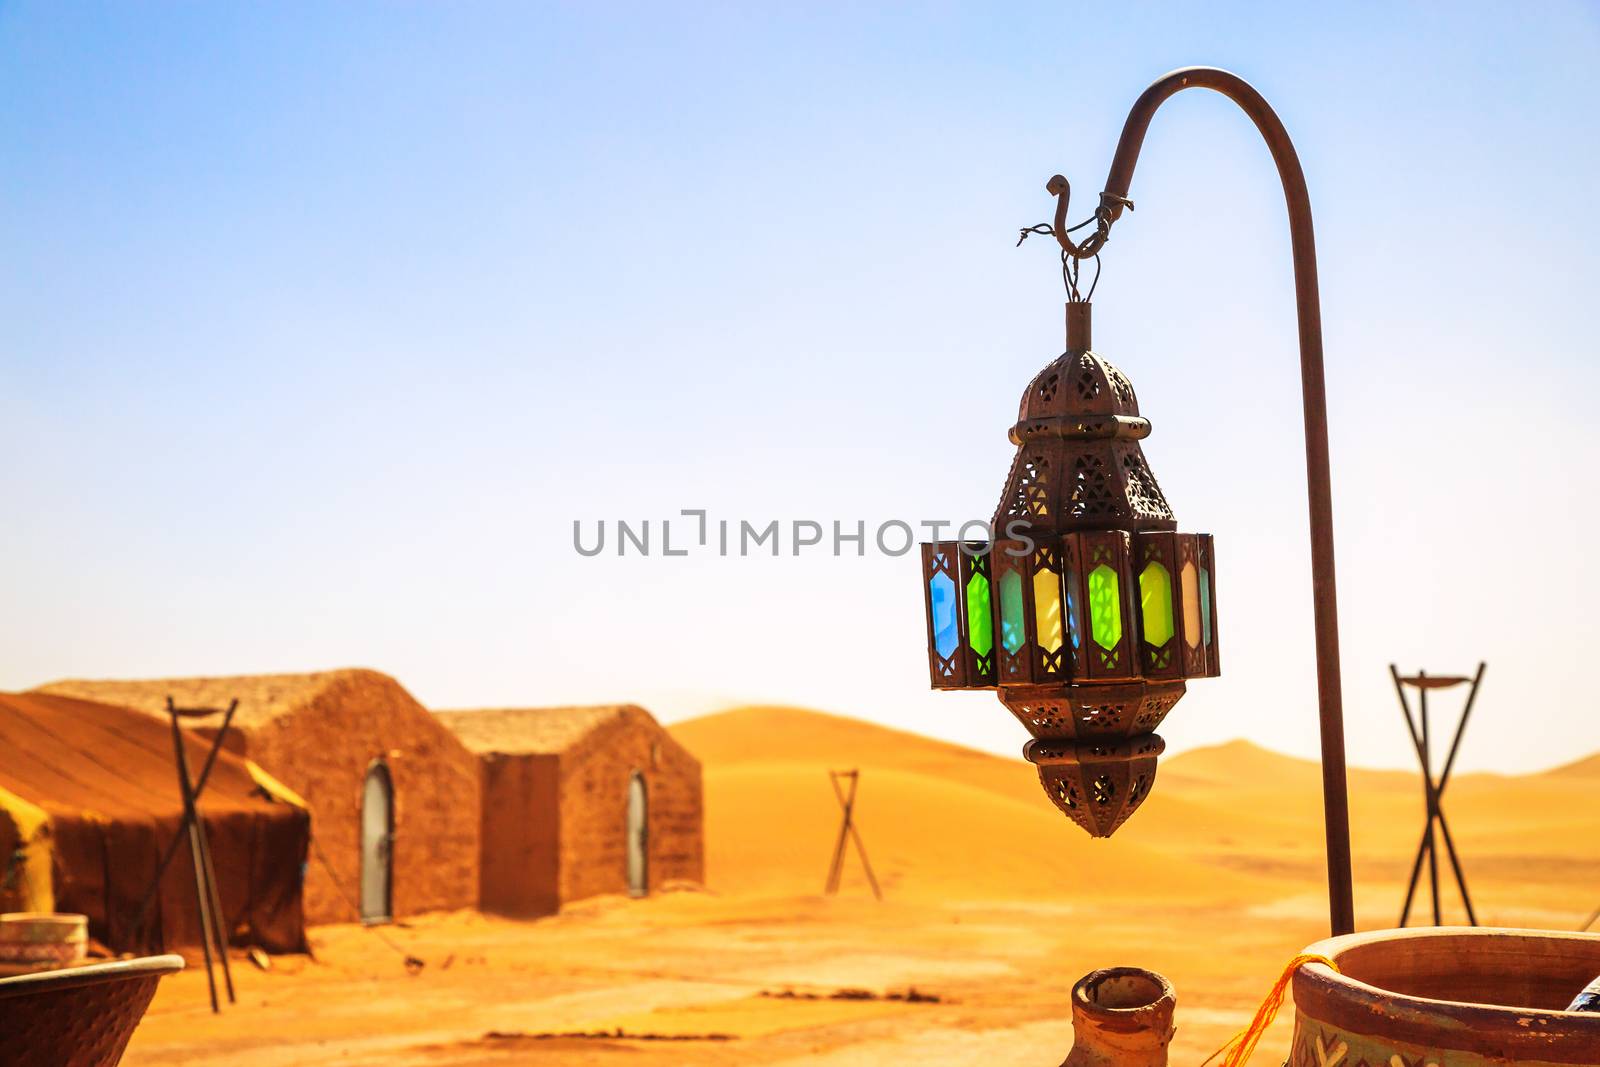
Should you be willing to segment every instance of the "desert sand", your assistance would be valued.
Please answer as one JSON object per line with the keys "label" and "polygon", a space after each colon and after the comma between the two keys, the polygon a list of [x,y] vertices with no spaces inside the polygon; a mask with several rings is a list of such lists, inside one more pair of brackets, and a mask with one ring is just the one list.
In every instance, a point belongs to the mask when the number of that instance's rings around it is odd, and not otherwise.
{"label": "desert sand", "polygon": [[[466,912],[434,915],[376,933],[349,924],[312,930],[315,958],[278,956],[270,973],[236,962],[240,1005],[212,1018],[198,968],[165,982],[125,1061],[131,1067],[173,1064],[779,1064],[810,1067],[1059,1063],[1072,1043],[1067,997],[1074,979],[1096,967],[1131,963],[1160,971],[1176,984],[1179,1009],[1172,1063],[1197,1064],[1246,1020],[1287,958],[1325,932],[1319,767],[1239,742],[1164,758],[1151,799],[1111,841],[1091,840],[1049,806],[1028,765],[852,720],[787,708],[746,708],[679,724],[672,730],[706,765],[707,887],[664,891],[642,901],[598,897],[543,920],[519,922]],[[1600,901],[1600,756],[1535,776],[1458,775],[1444,800],[1482,923],[1574,929]],[[1422,824],[1421,779],[1405,772],[1353,770],[1350,777],[1359,927],[1394,926]],[[821,895],[839,817],[826,771],[859,767],[858,825],[887,899],[875,902],[852,852],[839,896]],[[1288,1034],[1287,1010],[1254,1061],[1280,1063]],[[1465,921],[1458,899],[1445,881],[1446,922]],[[402,968],[401,951],[427,961],[414,977]]]}

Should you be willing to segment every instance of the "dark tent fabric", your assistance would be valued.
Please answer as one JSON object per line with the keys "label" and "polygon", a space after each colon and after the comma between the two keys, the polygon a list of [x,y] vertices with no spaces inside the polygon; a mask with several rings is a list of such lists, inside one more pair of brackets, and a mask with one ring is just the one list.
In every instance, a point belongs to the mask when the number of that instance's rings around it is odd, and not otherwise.
{"label": "dark tent fabric", "polygon": [[[91,935],[117,952],[197,947],[202,941],[193,864],[186,839],[168,869],[139,944],[133,925],[162,853],[181,825],[182,815],[170,725],[143,712],[59,696],[0,693],[0,856],[9,857],[0,884],[0,909],[74,912],[88,915]],[[226,929],[232,940],[279,952],[305,951],[301,888],[310,834],[310,815],[296,796],[246,760],[226,751],[220,753],[199,803],[213,859]],[[205,739],[184,732],[190,776],[198,776],[210,745]]]}

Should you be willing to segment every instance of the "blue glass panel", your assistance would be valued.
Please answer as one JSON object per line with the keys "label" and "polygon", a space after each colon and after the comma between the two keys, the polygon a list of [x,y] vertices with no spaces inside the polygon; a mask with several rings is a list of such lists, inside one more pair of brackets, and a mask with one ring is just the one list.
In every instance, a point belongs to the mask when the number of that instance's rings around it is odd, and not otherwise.
{"label": "blue glass panel", "polygon": [[958,614],[955,583],[947,570],[941,570],[929,579],[932,624],[935,650],[941,658],[948,659],[954,654],[959,644]]}
{"label": "blue glass panel", "polygon": [[1077,651],[1081,646],[1080,627],[1075,595],[1076,579],[1075,573],[1069,568],[1066,572],[1066,601],[1068,621],[1069,637],[1072,648]]}

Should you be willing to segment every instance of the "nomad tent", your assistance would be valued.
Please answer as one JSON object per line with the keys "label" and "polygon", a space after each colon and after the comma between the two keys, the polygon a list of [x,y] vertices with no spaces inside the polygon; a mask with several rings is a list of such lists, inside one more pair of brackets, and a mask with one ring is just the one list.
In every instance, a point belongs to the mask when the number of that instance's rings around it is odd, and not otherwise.
{"label": "nomad tent", "polygon": [[[343,669],[313,673],[120,681],[62,681],[33,690],[132,707],[165,720],[164,704],[169,694],[181,706],[226,707],[233,698],[240,702],[227,742],[230,749],[255,761],[307,802],[314,817],[313,861],[306,874],[305,907],[307,922],[380,921],[436,910],[477,905],[480,808],[477,760],[465,747],[394,679],[369,669]],[[207,736],[218,717],[195,720],[194,732]]]}
{"label": "nomad tent", "polygon": [[633,705],[442,712],[437,714],[482,761],[481,907],[506,915],[535,915],[555,912],[566,902],[604,893],[645,894],[672,882],[703,883],[704,874],[701,764],[643,709]]}
{"label": "nomad tent", "polygon": [[[0,693],[0,856],[6,859],[0,886],[0,910],[59,911],[87,914],[92,936],[117,952],[198,945],[202,941],[193,866],[186,839],[168,868],[140,939],[133,927],[161,855],[181,825],[182,813],[170,725],[135,710],[52,695]],[[221,751],[199,802],[215,868],[229,938],[276,951],[302,951],[305,947],[301,886],[309,839],[310,814],[299,798],[248,760]],[[184,733],[187,761],[196,777],[209,749],[209,741]]]}

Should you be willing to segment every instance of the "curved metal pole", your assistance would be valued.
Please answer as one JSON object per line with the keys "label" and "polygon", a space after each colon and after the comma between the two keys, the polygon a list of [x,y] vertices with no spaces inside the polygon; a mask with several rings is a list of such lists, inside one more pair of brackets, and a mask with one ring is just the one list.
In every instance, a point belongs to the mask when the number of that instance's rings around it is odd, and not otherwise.
{"label": "curved metal pole", "polygon": [[1154,113],[1166,99],[1187,88],[1208,88],[1227,96],[1249,116],[1265,140],[1280,174],[1288,209],[1297,306],[1308,490],[1326,841],[1331,928],[1336,935],[1354,930],[1348,811],[1337,618],[1328,439],[1319,292],[1311,209],[1303,171],[1292,143],[1280,119],[1259,92],[1237,75],[1213,67],[1191,67],[1173,71],[1152,84],[1137,100],[1126,121],[1109,172],[1098,213],[1106,229],[1121,216],[1143,140]]}

